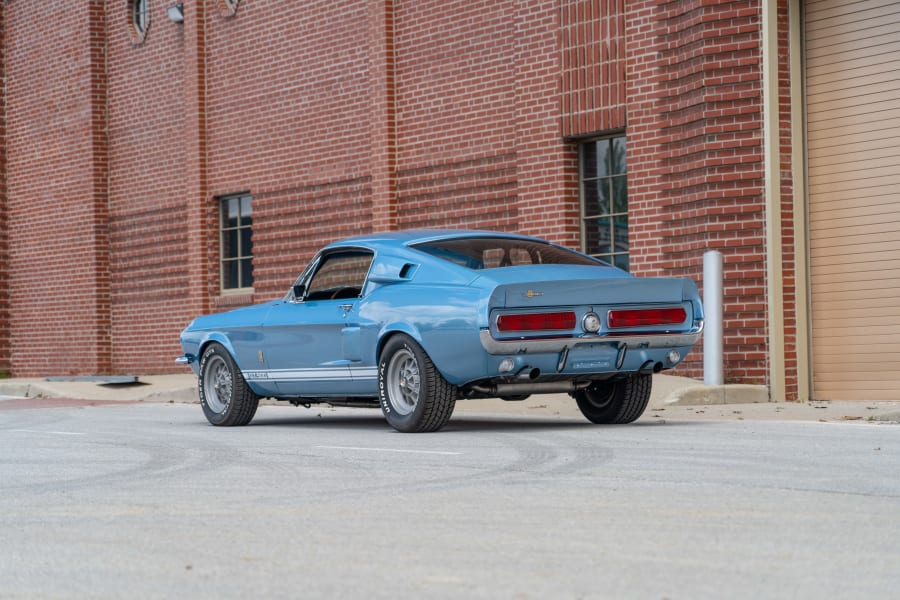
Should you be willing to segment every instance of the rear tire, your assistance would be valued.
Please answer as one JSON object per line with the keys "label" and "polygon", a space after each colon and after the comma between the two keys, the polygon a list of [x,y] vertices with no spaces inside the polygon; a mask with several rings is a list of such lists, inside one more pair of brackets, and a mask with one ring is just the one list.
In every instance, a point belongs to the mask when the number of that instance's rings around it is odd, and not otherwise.
{"label": "rear tire", "polygon": [[409,337],[403,334],[390,338],[382,351],[378,371],[380,404],[386,420],[396,430],[406,433],[432,432],[443,428],[451,417],[455,406],[457,388],[445,380],[421,347]]}
{"label": "rear tire", "polygon": [[218,426],[243,426],[251,421],[258,407],[259,399],[248,386],[230,353],[220,344],[212,343],[204,351],[200,360],[198,388],[201,405],[207,420],[212,424]]}
{"label": "rear tire", "polygon": [[593,423],[600,424],[621,424],[630,423],[636,420],[642,415],[648,404],[650,398],[652,385],[652,374],[636,374],[612,381],[595,383],[590,387],[573,394],[579,408],[584,416]]}

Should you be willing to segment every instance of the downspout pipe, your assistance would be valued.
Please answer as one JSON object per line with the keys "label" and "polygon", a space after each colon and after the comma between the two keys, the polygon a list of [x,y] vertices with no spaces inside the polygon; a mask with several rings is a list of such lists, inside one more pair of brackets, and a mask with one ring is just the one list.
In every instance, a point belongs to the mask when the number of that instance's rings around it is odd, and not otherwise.
{"label": "downspout pipe", "polygon": [[811,399],[810,331],[809,256],[806,172],[806,151],[802,51],[802,11],[801,0],[790,0],[789,9],[790,81],[791,111],[791,153],[792,177],[795,284],[796,339],[795,343],[797,359],[797,400],[804,403]]}
{"label": "downspout pipe", "polygon": [[764,169],[766,272],[767,328],[768,338],[768,379],[771,401],[782,401],[786,399],[785,370],[784,310],[782,255],[780,131],[778,60],[778,0],[762,0],[763,143]]}

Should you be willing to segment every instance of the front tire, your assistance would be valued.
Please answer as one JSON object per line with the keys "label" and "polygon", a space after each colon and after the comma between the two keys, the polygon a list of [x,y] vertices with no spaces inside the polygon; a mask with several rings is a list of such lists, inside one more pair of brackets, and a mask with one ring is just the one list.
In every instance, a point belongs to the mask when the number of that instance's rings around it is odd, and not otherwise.
{"label": "front tire", "polygon": [[589,387],[573,394],[579,408],[584,416],[593,423],[600,424],[621,424],[630,423],[638,419],[643,413],[649,402],[652,385],[652,374],[635,374],[613,381],[596,383]]}
{"label": "front tire", "polygon": [[228,351],[218,343],[212,343],[202,353],[199,369],[199,397],[204,414],[210,423],[217,426],[243,426],[251,421],[258,407],[259,399],[248,386],[236,364]]}
{"label": "front tire", "polygon": [[407,433],[432,432],[444,427],[454,411],[457,389],[443,378],[422,348],[407,335],[398,335],[389,339],[382,352],[378,370],[380,404],[386,420],[396,430]]}

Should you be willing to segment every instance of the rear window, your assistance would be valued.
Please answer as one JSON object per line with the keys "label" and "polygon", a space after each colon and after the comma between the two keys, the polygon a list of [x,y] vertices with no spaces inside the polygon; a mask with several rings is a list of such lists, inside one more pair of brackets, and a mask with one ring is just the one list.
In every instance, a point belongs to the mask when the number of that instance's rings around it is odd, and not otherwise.
{"label": "rear window", "polygon": [[557,264],[609,266],[602,262],[576,252],[538,241],[501,238],[463,238],[437,241],[415,244],[413,248],[464,267],[475,270],[539,264]]}

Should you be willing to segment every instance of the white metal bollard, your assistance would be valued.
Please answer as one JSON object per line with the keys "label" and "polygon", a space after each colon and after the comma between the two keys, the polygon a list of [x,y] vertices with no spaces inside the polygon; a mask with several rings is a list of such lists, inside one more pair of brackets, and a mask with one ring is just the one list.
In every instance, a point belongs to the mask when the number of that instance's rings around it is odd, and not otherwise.
{"label": "white metal bollard", "polygon": [[705,323],[703,340],[704,376],[704,384],[709,385],[723,385],[723,257],[719,251],[712,250],[705,253],[703,259],[703,302]]}

